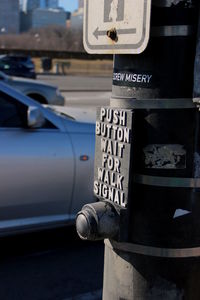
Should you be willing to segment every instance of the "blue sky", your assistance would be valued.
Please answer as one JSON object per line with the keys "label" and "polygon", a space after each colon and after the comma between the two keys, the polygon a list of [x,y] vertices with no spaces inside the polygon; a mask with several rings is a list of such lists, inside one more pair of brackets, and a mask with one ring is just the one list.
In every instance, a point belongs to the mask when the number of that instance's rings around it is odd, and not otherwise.
{"label": "blue sky", "polygon": [[78,0],[59,0],[59,4],[60,6],[65,8],[66,11],[72,11],[72,12],[76,9],[78,8]]}

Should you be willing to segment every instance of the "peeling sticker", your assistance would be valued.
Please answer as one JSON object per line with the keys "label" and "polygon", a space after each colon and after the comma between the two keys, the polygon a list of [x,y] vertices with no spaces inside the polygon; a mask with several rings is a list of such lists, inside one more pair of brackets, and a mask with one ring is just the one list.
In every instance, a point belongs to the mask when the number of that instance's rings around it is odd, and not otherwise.
{"label": "peeling sticker", "polygon": [[177,285],[159,276],[157,276],[157,277],[153,282],[149,292],[149,296],[148,299],[153,299],[172,300],[182,300],[184,296],[184,291],[181,289],[177,287]]}
{"label": "peeling sticker", "polygon": [[185,169],[186,167],[186,150],[185,150],[183,145],[174,145],[170,144],[166,145],[160,144],[153,144],[147,146],[143,149],[145,162],[145,167],[147,168],[160,169]]}
{"label": "peeling sticker", "polygon": [[192,0],[172,0],[172,4],[176,6],[177,5],[181,3],[185,3],[183,4],[187,7],[188,5],[190,7],[192,4]]}
{"label": "peeling sticker", "polygon": [[195,172],[194,170],[195,176],[193,177],[198,178],[200,177],[200,156],[196,151],[194,154],[194,164]]}
{"label": "peeling sticker", "polygon": [[[164,2],[166,7],[170,7],[174,6],[183,5],[183,7],[193,7],[193,0],[165,0]],[[159,6],[163,6],[163,2],[159,0],[154,0],[157,5],[157,2]]]}
{"label": "peeling sticker", "polygon": [[191,211],[180,209],[176,209],[173,219],[174,217],[174,219],[180,217],[184,215],[190,214],[191,212]]}

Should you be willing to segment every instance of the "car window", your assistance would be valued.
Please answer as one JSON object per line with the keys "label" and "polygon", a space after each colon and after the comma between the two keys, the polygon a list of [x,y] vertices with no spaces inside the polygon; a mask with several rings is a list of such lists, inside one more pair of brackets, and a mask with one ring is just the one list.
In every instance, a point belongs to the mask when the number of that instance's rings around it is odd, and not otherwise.
{"label": "car window", "polygon": [[13,98],[6,94],[0,91],[0,128],[4,127],[8,127],[23,128],[27,126],[27,107]]}
{"label": "car window", "polygon": [[[8,95],[0,91],[0,128],[6,128],[4,127],[15,128],[27,128],[27,116],[28,106],[25,105]],[[41,128],[46,129],[57,129],[57,127],[52,123],[49,120],[45,119],[45,122]]]}

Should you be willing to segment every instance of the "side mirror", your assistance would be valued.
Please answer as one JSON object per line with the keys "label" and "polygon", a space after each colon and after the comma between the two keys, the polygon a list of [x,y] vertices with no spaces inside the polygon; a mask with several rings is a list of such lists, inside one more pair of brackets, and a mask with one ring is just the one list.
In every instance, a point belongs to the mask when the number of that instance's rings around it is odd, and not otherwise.
{"label": "side mirror", "polygon": [[37,107],[30,106],[28,109],[27,118],[28,127],[33,128],[41,128],[45,123],[45,119],[40,109]]}

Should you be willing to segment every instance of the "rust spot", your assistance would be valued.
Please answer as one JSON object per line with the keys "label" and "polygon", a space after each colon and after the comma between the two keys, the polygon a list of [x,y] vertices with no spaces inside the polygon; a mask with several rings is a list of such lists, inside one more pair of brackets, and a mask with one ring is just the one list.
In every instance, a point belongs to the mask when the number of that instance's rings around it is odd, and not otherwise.
{"label": "rust spot", "polygon": [[107,35],[112,41],[117,42],[118,40],[117,32],[115,28],[113,28],[107,31]]}

